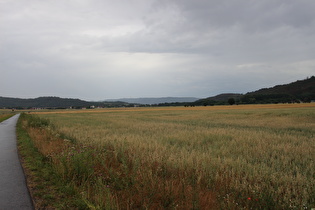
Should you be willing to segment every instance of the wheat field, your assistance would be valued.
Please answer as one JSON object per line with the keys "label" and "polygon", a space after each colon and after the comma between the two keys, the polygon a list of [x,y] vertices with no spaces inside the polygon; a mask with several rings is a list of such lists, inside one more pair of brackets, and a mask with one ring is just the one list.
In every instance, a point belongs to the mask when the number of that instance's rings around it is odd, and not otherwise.
{"label": "wheat field", "polygon": [[[90,174],[76,185],[81,186],[82,195],[88,204],[94,208],[136,209],[134,208],[151,209],[171,208],[176,209],[292,209],[315,208],[315,103],[304,104],[253,105],[198,107],[132,108],[50,111],[33,112],[34,115],[50,120],[52,126],[47,129],[66,142],[74,140],[87,155],[80,152],[78,157],[79,163],[75,166],[70,166],[66,159],[60,159],[55,161],[56,169],[65,177],[70,174],[70,167],[80,167],[79,173],[85,173],[83,167],[91,168]],[[63,154],[70,155],[69,150]],[[71,171],[71,176],[75,176]]]}

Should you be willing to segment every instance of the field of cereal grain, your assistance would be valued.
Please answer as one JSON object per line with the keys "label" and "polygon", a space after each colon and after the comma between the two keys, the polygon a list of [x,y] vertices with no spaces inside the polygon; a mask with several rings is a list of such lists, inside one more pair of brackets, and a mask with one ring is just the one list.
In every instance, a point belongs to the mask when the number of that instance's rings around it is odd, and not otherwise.
{"label": "field of cereal grain", "polygon": [[154,209],[170,208],[187,209],[258,209],[297,209],[315,207],[315,103],[305,104],[251,105],[203,107],[130,108],[85,110],[73,110],[41,112],[33,113],[41,118],[47,118],[51,122],[52,128],[61,138],[74,140],[81,147],[80,152],[73,152],[71,158],[76,157],[75,162],[68,162],[69,158],[57,156],[54,162],[56,169],[64,178],[72,181],[81,174],[87,174],[75,184],[85,200],[91,207],[125,209],[143,208]]}

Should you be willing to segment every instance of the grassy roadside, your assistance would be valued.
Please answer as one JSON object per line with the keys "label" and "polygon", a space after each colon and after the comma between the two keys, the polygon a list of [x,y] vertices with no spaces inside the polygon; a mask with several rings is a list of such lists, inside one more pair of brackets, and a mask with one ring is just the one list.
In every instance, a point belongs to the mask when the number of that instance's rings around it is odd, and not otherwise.
{"label": "grassy roadside", "polygon": [[15,114],[2,113],[4,114],[0,114],[0,122],[4,121],[4,120],[8,119],[14,115]]}
{"label": "grassy roadside", "polygon": [[30,116],[22,113],[17,125],[18,150],[27,180],[27,183],[33,199],[35,209],[86,209],[86,205],[79,199],[73,187],[62,181],[59,176],[55,171],[50,159],[42,154],[36,147],[30,137],[27,131],[31,127],[39,129],[40,127],[45,126],[46,121],[41,121],[37,119],[30,119]]}

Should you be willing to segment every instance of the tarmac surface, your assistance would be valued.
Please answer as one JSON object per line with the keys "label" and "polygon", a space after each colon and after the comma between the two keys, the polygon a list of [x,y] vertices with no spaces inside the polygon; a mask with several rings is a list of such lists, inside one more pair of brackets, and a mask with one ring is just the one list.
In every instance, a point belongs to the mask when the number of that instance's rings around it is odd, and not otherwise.
{"label": "tarmac surface", "polygon": [[18,114],[0,123],[0,210],[23,210],[34,209],[30,195],[26,183],[25,177],[19,158],[17,151],[16,126],[17,121],[20,115]]}

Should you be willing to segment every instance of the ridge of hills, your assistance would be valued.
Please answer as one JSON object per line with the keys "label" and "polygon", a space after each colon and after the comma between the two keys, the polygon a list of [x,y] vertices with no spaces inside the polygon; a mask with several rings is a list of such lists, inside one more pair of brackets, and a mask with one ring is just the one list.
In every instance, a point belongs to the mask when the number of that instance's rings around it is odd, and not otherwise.
{"label": "ridge of hills", "polygon": [[0,108],[15,108],[19,109],[28,108],[51,108],[53,109],[70,108],[96,107],[100,106],[101,107],[113,107],[126,106],[130,105],[130,104],[123,102],[113,101],[115,102],[90,102],[78,99],[67,98],[63,98],[51,96],[47,96],[49,97],[40,97],[32,99],[11,98],[7,97],[0,97]]}
{"label": "ridge of hills", "polygon": [[231,98],[233,98],[235,100],[240,100],[240,99],[243,95],[244,94],[232,93],[222,93],[224,94],[215,95],[217,96],[209,97],[204,99],[200,99],[194,102],[194,105],[213,105],[218,104],[216,105],[224,104]]}
{"label": "ridge of hills", "polygon": [[315,75],[304,80],[300,80],[287,84],[281,85],[277,85],[273,87],[269,88],[263,88],[256,91],[250,92],[243,96],[241,99],[244,103],[283,103],[298,102],[296,103],[303,102],[310,102],[315,100]]}
{"label": "ridge of hills", "polygon": [[4,97],[0,97],[0,108],[16,108],[20,109],[29,108],[64,108],[103,107],[127,107],[151,105],[160,106],[196,105],[214,105],[229,104],[231,99],[235,103],[242,104],[265,103],[275,103],[310,102],[315,100],[315,76],[287,84],[279,85],[269,88],[263,88],[256,91],[245,93],[247,94],[230,93],[220,94],[216,96],[200,99],[189,97],[173,97],[151,98],[135,98],[111,100],[100,102],[91,102],[78,99],[54,97],[40,97],[32,99],[27,99]]}
{"label": "ridge of hills", "polygon": [[106,100],[107,102],[110,101],[120,101],[128,103],[141,104],[146,104],[153,105],[151,104],[169,103],[174,103],[179,102],[177,103],[189,102],[193,102],[197,100],[198,100],[198,98],[192,97],[163,97],[157,98],[149,97],[147,98],[128,98],[114,99],[110,99]]}
{"label": "ridge of hills", "polygon": [[[231,104],[235,103],[240,104],[254,104],[277,103],[291,103],[310,102],[315,99],[315,76],[287,84],[281,85],[277,85],[273,87],[269,88],[263,88],[256,91],[246,93],[246,94],[229,93],[225,94],[219,94],[219,95],[198,100],[192,104],[195,105],[216,105]],[[232,102],[227,102],[232,98]]]}
{"label": "ridge of hills", "polygon": [[298,81],[287,84],[281,85],[277,85],[273,87],[269,88],[263,88],[256,91],[247,93],[247,94],[251,95],[264,94],[289,94],[294,96],[314,94],[315,92],[315,76],[313,76],[304,80],[298,80]]}
{"label": "ridge of hills", "polygon": [[32,99],[11,98],[7,97],[0,97],[0,107],[12,107],[16,108],[23,107],[23,108],[28,107],[36,107],[41,108],[46,107],[55,108],[59,108],[64,106],[69,107],[74,105],[79,106],[89,106],[89,102],[84,101],[79,99],[61,98],[57,97],[40,97]]}

